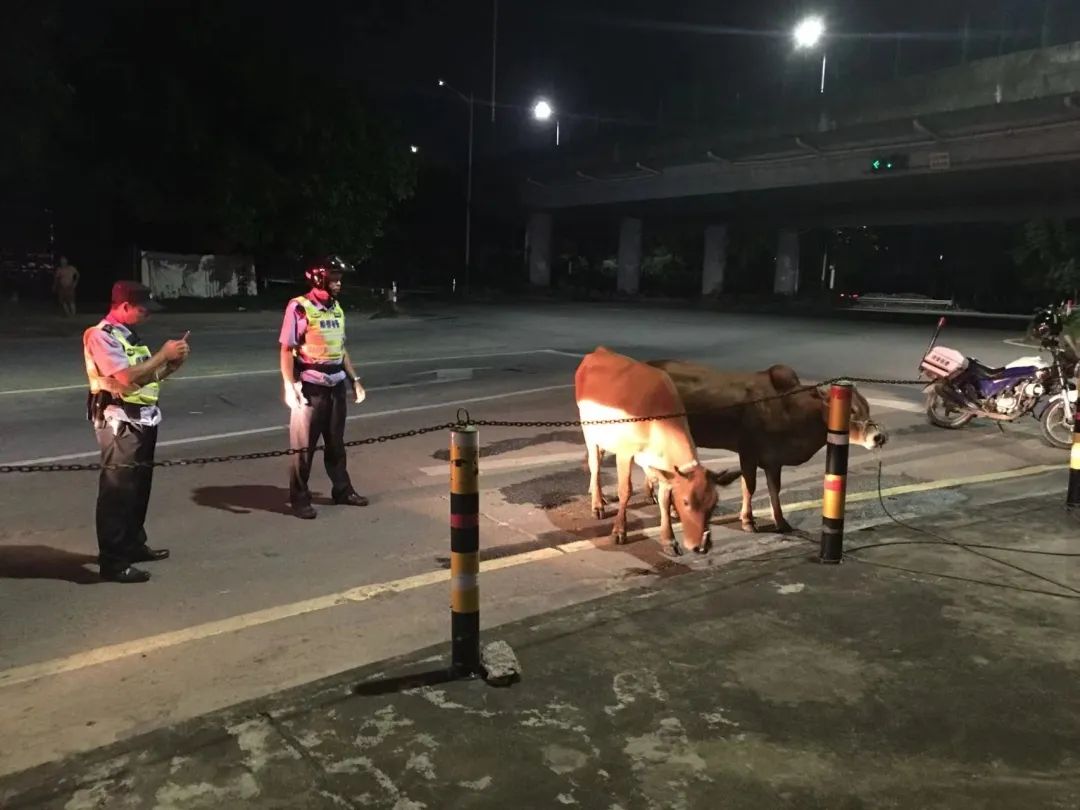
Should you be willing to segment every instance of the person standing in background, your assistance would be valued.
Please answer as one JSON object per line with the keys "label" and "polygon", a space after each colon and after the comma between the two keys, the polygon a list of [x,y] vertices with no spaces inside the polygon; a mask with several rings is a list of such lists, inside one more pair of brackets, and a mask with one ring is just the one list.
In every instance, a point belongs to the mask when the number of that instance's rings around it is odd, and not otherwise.
{"label": "person standing in background", "polygon": [[54,273],[53,288],[63,313],[70,317],[76,315],[76,289],[80,277],[77,268],[69,263],[66,257],[61,256]]}

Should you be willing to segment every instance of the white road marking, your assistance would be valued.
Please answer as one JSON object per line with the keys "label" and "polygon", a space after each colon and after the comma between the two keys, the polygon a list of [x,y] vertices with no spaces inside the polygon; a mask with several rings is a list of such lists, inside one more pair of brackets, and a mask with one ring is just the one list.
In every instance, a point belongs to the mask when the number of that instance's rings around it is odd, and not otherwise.
{"label": "white road marking", "polygon": [[[374,418],[444,408],[460,407],[464,405],[573,388],[573,384],[566,384],[527,389],[484,396],[461,399],[362,414],[358,414],[347,417],[348,421]],[[161,441],[156,445],[160,447],[177,446],[225,439],[229,439],[287,430],[287,424]],[[57,456],[25,460],[0,462],[0,466],[18,466],[56,463],[71,460],[99,456],[98,450]],[[392,386],[389,388],[397,388],[405,386]]]}
{"label": "white road marking", "polygon": [[[584,446],[578,452],[556,453],[517,458],[490,460],[480,459],[480,469],[481,473],[493,471],[553,465],[584,460]],[[446,476],[448,468],[447,463],[419,468],[422,474],[428,476]]]}
{"label": "white road marking", "polygon": [[1009,338],[1002,340],[1005,344],[1022,348],[1032,351],[1038,351],[1039,347],[1026,342],[1022,339]]}
{"label": "white road marking", "polygon": [[[535,354],[554,354],[581,358],[580,355],[549,349],[530,350],[415,358],[401,358],[364,362],[357,365],[362,368],[410,363],[435,362],[509,356],[523,356]],[[279,374],[280,370],[276,368],[228,372],[219,372],[191,375],[177,375],[171,381],[196,381],[214,379]],[[86,383],[73,384],[48,387],[0,390],[0,396],[9,396],[86,389]]]}
{"label": "white road marking", "polygon": [[884,398],[868,397],[867,402],[872,405],[883,408],[908,412],[913,413],[925,413],[925,408],[917,403],[907,400],[892,398]]}
{"label": "white road marking", "polygon": [[[506,459],[480,459],[480,472],[502,471],[563,464],[574,462],[584,463],[585,450],[583,445],[580,450],[575,452],[553,453]],[[737,456],[729,453],[718,455],[703,452],[700,459],[707,464],[720,462],[737,463]],[[447,476],[447,464],[443,464],[422,467],[418,470],[425,476]]]}

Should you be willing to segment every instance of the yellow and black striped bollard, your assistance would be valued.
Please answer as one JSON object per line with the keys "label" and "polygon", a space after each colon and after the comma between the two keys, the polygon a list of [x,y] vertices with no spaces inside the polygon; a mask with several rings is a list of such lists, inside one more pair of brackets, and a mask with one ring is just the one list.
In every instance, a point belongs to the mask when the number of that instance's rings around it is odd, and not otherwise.
{"label": "yellow and black striped bollard", "polygon": [[843,555],[843,536],[846,496],[846,480],[848,468],[850,418],[853,385],[846,381],[838,381],[831,386],[827,427],[827,448],[822,511],[823,520],[819,559],[821,563],[835,564],[841,562]]}
{"label": "yellow and black striped bollard", "polygon": [[454,675],[462,677],[482,674],[479,641],[479,589],[478,585],[479,551],[478,433],[475,427],[465,423],[461,423],[451,429],[450,462],[451,491],[450,498],[451,552],[452,668]]}
{"label": "yellow and black striped bollard", "polygon": [[[1070,468],[1066,507],[1072,514],[1080,516],[1080,400],[1079,398],[1073,416],[1073,442],[1070,457]],[[1080,379],[1077,384],[1080,385]]]}

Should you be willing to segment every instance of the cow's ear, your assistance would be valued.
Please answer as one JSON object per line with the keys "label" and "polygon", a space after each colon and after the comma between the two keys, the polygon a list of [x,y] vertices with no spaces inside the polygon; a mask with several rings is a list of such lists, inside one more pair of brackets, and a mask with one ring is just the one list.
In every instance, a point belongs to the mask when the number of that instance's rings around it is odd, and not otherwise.
{"label": "cow's ear", "polygon": [[726,487],[741,477],[741,469],[737,468],[718,472],[714,472],[710,470],[707,471],[707,476],[710,483],[714,486]]}

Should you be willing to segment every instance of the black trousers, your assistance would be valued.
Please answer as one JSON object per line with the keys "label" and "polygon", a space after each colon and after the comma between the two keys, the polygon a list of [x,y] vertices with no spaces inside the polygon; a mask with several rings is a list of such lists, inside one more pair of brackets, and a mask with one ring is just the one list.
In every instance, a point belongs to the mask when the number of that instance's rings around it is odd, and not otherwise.
{"label": "black trousers", "polygon": [[[120,570],[131,564],[135,552],[148,541],[144,527],[152,485],[153,466],[119,469],[102,469],[99,479],[96,520],[100,568],[110,570]],[[120,422],[114,431],[110,425],[95,430],[103,465],[139,462],[153,462],[158,432],[157,426],[144,426]]]}
{"label": "black trousers", "polygon": [[322,438],[324,446],[323,454],[326,471],[332,485],[332,496],[335,500],[347,496],[353,489],[347,470],[347,461],[344,440],[347,406],[346,387],[344,382],[332,387],[322,386],[303,382],[302,391],[309,404],[291,411],[290,426],[290,448],[306,450],[290,457],[290,502],[294,508],[311,505],[311,495],[308,485],[314,448]]}

